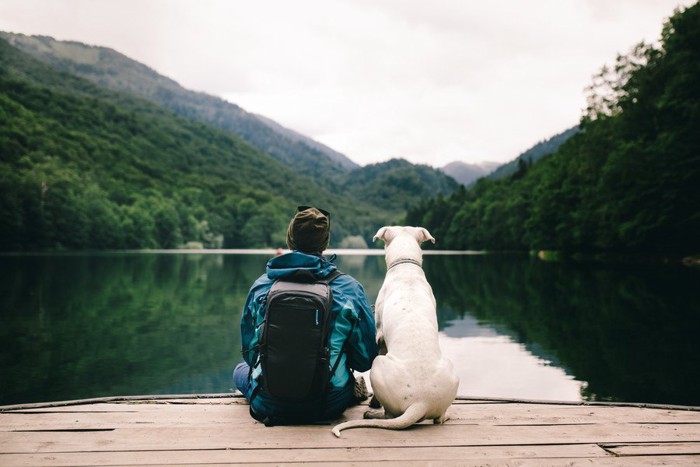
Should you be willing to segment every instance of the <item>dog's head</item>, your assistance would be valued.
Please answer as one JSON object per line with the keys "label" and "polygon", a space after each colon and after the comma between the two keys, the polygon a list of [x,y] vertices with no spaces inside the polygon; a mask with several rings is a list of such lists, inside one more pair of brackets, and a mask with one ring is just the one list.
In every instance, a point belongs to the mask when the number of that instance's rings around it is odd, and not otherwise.
{"label": "dog's head", "polygon": [[418,244],[422,243],[429,240],[434,244],[435,240],[428,230],[422,227],[402,226],[384,226],[377,231],[373,238],[373,242],[379,239],[384,240],[386,248],[396,238],[402,235],[408,235],[415,239]]}

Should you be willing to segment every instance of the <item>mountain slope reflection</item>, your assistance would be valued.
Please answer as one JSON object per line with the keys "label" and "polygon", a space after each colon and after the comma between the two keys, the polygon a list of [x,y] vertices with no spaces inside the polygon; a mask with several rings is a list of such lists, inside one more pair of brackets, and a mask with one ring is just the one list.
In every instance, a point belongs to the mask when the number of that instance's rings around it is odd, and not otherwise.
{"label": "mountain slope reflection", "polygon": [[534,354],[524,345],[517,342],[505,332],[494,327],[482,324],[471,315],[465,314],[462,318],[449,321],[441,334],[441,350],[453,363],[460,378],[460,386],[458,394],[465,396],[495,397],[529,399],[578,401],[582,400],[581,390],[586,384],[576,380],[561,368],[552,365],[552,361]]}
{"label": "mountain slope reflection", "polygon": [[[572,399],[571,388],[578,385],[582,399],[696,405],[700,404],[697,388],[700,387],[700,342],[696,336],[700,318],[700,302],[695,297],[700,271],[678,266],[663,266],[546,263],[526,256],[498,255],[451,257],[437,255],[425,257],[424,268],[437,298],[439,327],[444,334],[444,351],[449,353],[464,378],[460,392],[483,396],[505,395],[503,391],[521,381],[543,377],[539,369],[525,375],[524,367],[558,369],[563,391],[556,399]],[[519,397],[551,398],[530,388],[522,387],[507,394]],[[515,348],[519,348],[533,360],[531,366]],[[492,386],[479,385],[487,379]]]}

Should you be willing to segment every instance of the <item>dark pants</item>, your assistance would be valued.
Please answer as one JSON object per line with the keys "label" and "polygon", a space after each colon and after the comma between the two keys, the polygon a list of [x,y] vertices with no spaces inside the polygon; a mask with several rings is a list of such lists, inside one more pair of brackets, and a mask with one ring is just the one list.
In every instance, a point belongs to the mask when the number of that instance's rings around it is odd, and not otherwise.
{"label": "dark pants", "polygon": [[[324,400],[315,402],[291,404],[272,400],[261,391],[254,399],[251,405],[253,411],[262,416],[285,418],[298,418],[310,413],[319,413],[315,421],[338,419],[346,408],[354,403],[353,391],[354,385],[351,378],[350,384],[343,388],[331,388]],[[233,372],[233,379],[235,387],[243,393],[250,403],[249,382],[249,367],[247,363],[243,362],[236,366]]]}

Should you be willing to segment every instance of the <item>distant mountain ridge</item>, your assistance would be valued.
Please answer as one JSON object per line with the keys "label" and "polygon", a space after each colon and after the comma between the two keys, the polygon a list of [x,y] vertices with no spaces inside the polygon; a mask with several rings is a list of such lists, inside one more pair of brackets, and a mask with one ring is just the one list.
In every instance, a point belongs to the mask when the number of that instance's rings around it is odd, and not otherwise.
{"label": "distant mountain ridge", "polygon": [[251,114],[260,120],[275,131],[286,136],[292,140],[300,142],[308,146],[321,152],[328,157],[347,169],[351,170],[356,169],[360,166],[343,154],[321,143],[295,131],[281,125],[273,120],[259,114]]}
{"label": "distant mountain ridge", "polygon": [[579,126],[574,126],[566,130],[536,144],[509,162],[504,164],[493,162],[483,162],[475,164],[471,164],[460,161],[455,161],[450,163],[439,169],[439,170],[455,179],[459,183],[467,187],[471,187],[479,178],[498,179],[507,177],[516,173],[523,164],[530,166],[544,157],[556,152],[560,146],[570,138],[580,131]]}
{"label": "distant mountain ridge", "polygon": [[520,165],[523,163],[531,165],[546,156],[555,153],[563,143],[580,131],[579,125],[577,125],[538,143],[519,155],[514,160],[499,167],[485,177],[494,180],[507,177],[517,172]]}
{"label": "distant mountain ridge", "polygon": [[465,186],[469,186],[478,179],[487,175],[502,165],[498,162],[483,162],[475,164],[471,164],[459,161],[454,161],[439,169],[440,170],[454,179],[459,183]]}

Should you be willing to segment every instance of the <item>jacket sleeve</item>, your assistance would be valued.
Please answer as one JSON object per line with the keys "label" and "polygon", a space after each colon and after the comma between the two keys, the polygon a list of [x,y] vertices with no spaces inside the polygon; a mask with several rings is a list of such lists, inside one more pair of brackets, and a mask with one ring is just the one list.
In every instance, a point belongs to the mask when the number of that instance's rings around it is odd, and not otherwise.
{"label": "jacket sleeve", "polygon": [[255,352],[259,337],[259,332],[258,328],[264,318],[263,314],[264,302],[272,282],[263,275],[254,283],[249,292],[242,312],[240,325],[241,333],[241,337],[242,355],[245,362],[252,367],[254,363]]}
{"label": "jacket sleeve", "polygon": [[372,362],[377,355],[376,331],[374,315],[363,287],[359,282],[354,281],[354,306],[358,315],[358,319],[354,327],[353,334],[350,339],[350,346],[351,350],[349,353],[351,367],[358,371],[366,371],[371,368]]}

